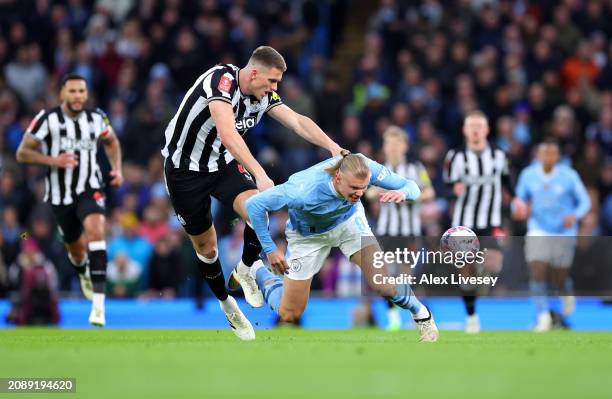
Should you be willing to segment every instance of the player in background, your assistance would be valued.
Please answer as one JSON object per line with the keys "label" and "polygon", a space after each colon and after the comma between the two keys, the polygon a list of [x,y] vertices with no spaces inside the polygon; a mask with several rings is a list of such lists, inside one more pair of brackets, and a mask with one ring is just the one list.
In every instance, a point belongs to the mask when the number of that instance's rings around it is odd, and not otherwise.
{"label": "player in background", "polygon": [[[421,190],[421,194],[417,201],[413,202],[391,203],[393,202],[381,203],[376,230],[376,236],[409,237],[417,240],[422,234],[420,210],[420,203],[433,200],[436,196],[428,174],[423,164],[417,160],[409,160],[407,156],[410,144],[407,132],[398,126],[389,126],[383,134],[383,148],[385,167],[396,174],[408,180],[415,181]],[[387,300],[387,317],[388,323],[386,329],[390,331],[395,331],[401,329],[401,315],[398,307],[391,301]],[[371,187],[366,193],[366,199],[378,201],[381,191],[378,187]]]}
{"label": "player in background", "polygon": [[562,315],[566,316],[574,312],[575,302],[569,271],[574,258],[579,222],[590,210],[591,204],[587,191],[577,172],[569,166],[560,163],[560,149],[558,143],[553,140],[547,139],[538,146],[537,155],[538,161],[525,168],[520,174],[516,189],[517,197],[512,202],[513,216],[518,220],[528,220],[527,236],[525,242],[525,255],[530,271],[530,291],[537,307],[537,319],[535,331],[540,332],[549,331],[552,327],[552,319],[547,297],[547,275],[550,268],[552,272],[552,284],[557,293],[562,296],[563,304]]}
{"label": "player in background", "polygon": [[242,68],[228,64],[217,65],[202,74],[187,93],[165,131],[166,143],[162,153],[165,159],[165,174],[167,189],[178,219],[189,236],[197,256],[200,272],[219,302],[234,332],[240,339],[251,340],[256,337],[251,324],[227,291],[221,265],[218,258],[217,239],[211,213],[211,196],[233,209],[247,222],[244,233],[244,248],[241,261],[230,276],[230,289],[242,286],[247,302],[254,307],[263,306],[263,297],[255,281],[250,278],[249,269],[256,261],[260,262],[261,245],[248,221],[244,203],[250,196],[275,186],[258,161],[254,158],[242,137],[249,129],[257,124],[266,113],[307,140],[337,155],[342,150],[310,118],[296,113],[283,103],[276,91],[286,67],[283,57],[271,47],[261,46],[254,50],[246,66]]}
{"label": "player in background", "polygon": [[[352,154],[344,150],[342,155],[327,160],[291,176],[287,182],[252,197],[246,203],[247,211],[272,268],[277,273],[285,275],[283,280],[262,265],[255,265],[250,269],[269,306],[278,313],[282,321],[291,323],[299,319],[304,312],[309,295],[312,278],[321,268],[331,249],[337,247],[353,262],[359,266],[369,285],[376,293],[390,300],[395,304],[410,311],[418,327],[422,341],[431,342],[438,340],[438,331],[430,311],[417,299],[409,285],[376,284],[372,277],[377,273],[386,275],[386,268],[376,268],[372,262],[375,251],[381,251],[370,229],[360,199],[371,184],[388,190],[380,195],[380,202],[402,203],[407,200],[415,200],[421,195],[417,184],[394,173],[385,167],[359,154]],[[268,212],[276,211],[282,208],[288,208],[289,216],[286,233],[288,243],[287,259],[271,238],[267,225]]]}
{"label": "player in background", "polygon": [[[502,189],[507,190],[512,196],[514,192],[510,183],[507,157],[503,151],[491,145],[487,140],[490,130],[487,116],[480,111],[472,111],[464,117],[463,130],[465,145],[449,151],[445,161],[444,180],[451,188],[456,199],[454,204],[451,227],[464,226],[473,230],[487,249],[483,270],[475,270],[473,265],[462,269],[462,274],[471,274],[484,273],[496,275],[501,271],[503,260],[501,248],[498,240],[504,237],[502,226]],[[467,315],[465,329],[466,333],[478,333],[480,329],[480,321],[476,311],[476,290],[470,286],[463,286],[463,299]]]}
{"label": "player in background", "polygon": [[96,158],[98,141],[103,144],[111,166],[110,185],[117,188],[123,183],[120,143],[113,130],[106,115],[102,110],[84,108],[89,96],[85,78],[75,74],[69,74],[62,79],[60,95],[61,105],[38,113],[27,129],[17,150],[17,162],[47,166],[45,202],[50,203],[68,252],[68,257],[79,276],[84,296],[93,301],[89,321],[91,325],[105,326],[105,293],[107,260],[105,234],[105,203],[103,191],[103,180]]}

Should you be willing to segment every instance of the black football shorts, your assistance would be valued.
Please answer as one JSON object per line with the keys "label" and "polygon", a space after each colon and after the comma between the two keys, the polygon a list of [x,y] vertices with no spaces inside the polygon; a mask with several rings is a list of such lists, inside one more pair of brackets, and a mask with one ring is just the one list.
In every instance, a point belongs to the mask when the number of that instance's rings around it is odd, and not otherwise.
{"label": "black football shorts", "polygon": [[220,170],[213,172],[201,172],[178,169],[174,168],[171,162],[167,160],[164,168],[167,190],[178,220],[189,235],[198,235],[209,229],[212,225],[211,203],[210,196],[214,197],[226,206],[232,207],[235,199],[240,193],[257,188],[253,178],[236,160],[233,160]]}

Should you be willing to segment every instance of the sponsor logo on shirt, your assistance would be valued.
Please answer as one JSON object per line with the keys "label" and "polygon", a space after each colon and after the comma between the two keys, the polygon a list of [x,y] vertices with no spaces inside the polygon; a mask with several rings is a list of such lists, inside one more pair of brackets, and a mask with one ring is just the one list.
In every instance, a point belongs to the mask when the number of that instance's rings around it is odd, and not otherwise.
{"label": "sponsor logo on shirt", "polygon": [[91,140],[87,139],[76,140],[76,139],[65,137],[61,137],[60,142],[60,151],[73,151],[77,150],[92,151],[95,147],[95,142]]}
{"label": "sponsor logo on shirt", "polygon": [[255,126],[256,122],[256,117],[254,116],[249,116],[251,117],[244,118],[236,122],[235,126],[239,133],[243,133],[247,131],[249,129]]}

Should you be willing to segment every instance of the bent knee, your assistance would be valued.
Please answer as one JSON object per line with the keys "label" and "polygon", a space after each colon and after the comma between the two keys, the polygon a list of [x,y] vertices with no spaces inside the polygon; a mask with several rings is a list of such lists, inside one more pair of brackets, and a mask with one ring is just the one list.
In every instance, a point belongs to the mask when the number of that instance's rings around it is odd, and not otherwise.
{"label": "bent knee", "polygon": [[194,248],[198,255],[210,259],[214,259],[217,255],[218,251],[217,250],[217,246],[213,243],[197,243],[199,244],[194,244]]}
{"label": "bent knee", "polygon": [[84,249],[79,248],[77,249],[68,249],[68,257],[71,262],[72,263],[76,265],[81,265],[85,260],[87,256],[87,251]]}
{"label": "bent knee", "polygon": [[282,309],[282,307],[279,311],[279,316],[282,321],[286,323],[295,323],[299,321],[303,313],[303,310],[291,309]]}

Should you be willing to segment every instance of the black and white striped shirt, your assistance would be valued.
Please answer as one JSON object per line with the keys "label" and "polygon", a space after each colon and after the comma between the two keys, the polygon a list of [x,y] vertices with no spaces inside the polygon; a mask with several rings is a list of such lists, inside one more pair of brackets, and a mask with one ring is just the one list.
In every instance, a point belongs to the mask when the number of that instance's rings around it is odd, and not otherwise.
{"label": "black and white striped shirt", "polygon": [[230,64],[224,64],[213,67],[200,76],[184,97],[177,112],[166,129],[165,133],[166,143],[162,153],[165,158],[171,160],[174,167],[178,169],[205,172],[215,172],[233,160],[233,156],[228,152],[222,144],[208,106],[210,101],[217,100],[224,101],[232,105],[234,113],[236,130],[242,135],[259,122],[265,113],[282,102],[278,94],[274,91],[260,101],[253,96],[245,95],[241,92],[239,85],[239,68]]}
{"label": "black and white striped shirt", "polygon": [[47,110],[43,110],[38,113],[27,128],[26,133],[41,143],[41,150],[43,154],[56,157],[63,153],[77,154],[79,164],[74,168],[65,168],[50,167],[45,180],[46,191],[44,200],[54,205],[69,205],[73,203],[78,195],[88,190],[101,188],[103,180],[96,159],[98,139],[110,133],[110,123],[105,113],[99,109],[85,109],[74,119],[65,114],[60,106]]}
{"label": "black and white striped shirt", "polygon": [[[399,204],[393,203],[382,203],[377,223],[376,234],[382,236],[412,236],[417,237],[422,234],[420,211],[420,206],[419,202],[410,203],[404,202]],[[421,190],[431,186],[431,182],[425,168],[420,161],[412,162],[402,163],[395,167],[388,163],[385,166],[390,170],[407,179],[415,181]]]}
{"label": "black and white striped shirt", "polygon": [[447,154],[445,162],[444,177],[445,182],[449,184],[460,182],[465,184],[465,192],[457,198],[453,211],[452,226],[465,226],[470,228],[483,229],[502,226],[502,179],[507,178],[509,173],[507,155],[501,150],[488,145],[481,153],[477,153],[465,147],[461,147],[455,150],[450,150]]}

